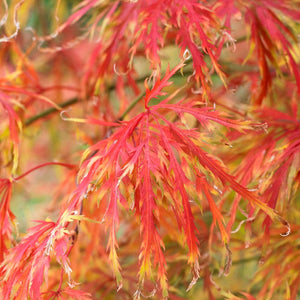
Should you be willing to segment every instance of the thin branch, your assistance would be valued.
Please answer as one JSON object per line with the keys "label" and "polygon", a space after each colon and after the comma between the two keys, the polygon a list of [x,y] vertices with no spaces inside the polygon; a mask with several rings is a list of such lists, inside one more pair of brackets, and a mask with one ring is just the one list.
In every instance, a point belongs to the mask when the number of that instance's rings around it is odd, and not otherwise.
{"label": "thin branch", "polygon": [[[50,108],[26,120],[24,124],[25,126],[26,127],[37,121],[54,113],[57,112],[57,109],[52,107],[53,108]],[[74,104],[78,102],[79,100],[79,98],[73,98],[65,102],[59,104],[59,105],[61,108],[65,108]]]}
{"label": "thin branch", "polygon": [[57,165],[62,166],[68,168],[74,168],[75,166],[76,165],[69,164],[58,162],[48,162],[39,165],[27,171],[21,175],[15,178],[12,179],[15,181],[17,181],[34,171],[43,167],[51,165]]}
{"label": "thin branch", "polygon": [[[50,108],[26,120],[24,124],[25,126],[26,127],[41,119],[50,115],[58,111],[54,108]],[[145,95],[145,92],[142,92],[141,94],[137,96],[129,106],[118,119],[120,121],[124,119],[125,117]],[[80,99],[76,97],[64,102],[58,104],[61,108],[65,108],[73,105],[80,102]],[[150,76],[150,74],[138,79],[137,78],[137,82],[144,82],[144,80]],[[115,85],[111,85],[113,86],[108,87],[108,91],[115,89]],[[185,74],[189,76],[189,73]],[[176,73],[175,75],[172,77],[176,77]]]}
{"label": "thin branch", "polygon": [[259,261],[261,257],[262,256],[257,255],[257,256],[250,257],[242,259],[236,260],[232,262],[232,265],[237,265],[250,262],[255,261]]}
{"label": "thin branch", "polygon": [[145,95],[145,92],[141,92],[143,93],[140,93],[140,95],[138,95],[128,107],[118,119],[120,121],[122,121],[125,117],[137,104]]}

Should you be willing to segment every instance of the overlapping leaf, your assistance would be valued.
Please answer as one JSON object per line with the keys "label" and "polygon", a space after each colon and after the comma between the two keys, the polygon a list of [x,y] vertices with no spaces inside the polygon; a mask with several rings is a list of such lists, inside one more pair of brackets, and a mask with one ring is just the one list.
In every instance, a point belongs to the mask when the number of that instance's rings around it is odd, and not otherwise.
{"label": "overlapping leaf", "polygon": [[[155,70],[160,69],[161,63],[160,50],[170,43],[169,35],[175,39],[180,48],[181,57],[186,59],[192,56],[197,81],[200,81],[204,92],[209,92],[210,76],[214,69],[223,80],[223,74],[218,62],[219,51],[213,41],[217,40],[217,35],[220,30],[220,26],[211,8],[207,3],[203,5],[194,0],[176,1],[150,1],[103,1],[99,3],[95,1],[84,1],[70,18],[58,27],[57,34],[72,23],[76,22],[95,6],[99,11],[98,17],[90,19],[90,27],[92,35],[98,39],[87,63],[87,67],[83,82],[83,87],[88,94],[95,92],[96,82],[101,88],[105,79],[111,76],[114,72],[127,78],[129,86],[133,88],[132,79],[134,72],[131,68],[134,55],[146,56],[151,64],[151,68]],[[211,67],[204,58],[207,54],[211,61]],[[116,78],[118,83],[122,78]],[[102,22],[99,26],[99,22],[102,18]],[[122,55],[127,52],[126,56]]]}

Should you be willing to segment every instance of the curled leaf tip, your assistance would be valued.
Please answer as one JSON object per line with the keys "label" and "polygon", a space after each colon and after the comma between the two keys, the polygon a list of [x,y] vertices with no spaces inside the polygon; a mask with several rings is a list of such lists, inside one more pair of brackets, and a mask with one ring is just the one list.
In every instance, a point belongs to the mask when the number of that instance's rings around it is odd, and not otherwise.
{"label": "curled leaf tip", "polygon": [[145,294],[141,292],[140,294],[141,294],[143,298],[150,298],[154,297],[157,291],[157,287],[153,287],[155,288],[147,295],[145,295]]}
{"label": "curled leaf tip", "polygon": [[226,276],[228,276],[228,274],[229,274],[232,263],[232,253],[230,249],[229,248],[228,244],[225,244],[226,250],[226,260],[223,274]]}
{"label": "curled leaf tip", "polygon": [[190,291],[192,288],[197,282],[200,276],[199,272],[200,268],[198,260],[197,260],[194,265],[193,276],[193,278],[188,287],[186,290],[186,292]]}
{"label": "curled leaf tip", "polygon": [[67,114],[67,110],[64,110],[60,112],[60,116],[63,121],[67,121],[81,123],[86,123],[87,121],[85,119],[75,118],[64,116]]}
{"label": "curled leaf tip", "polygon": [[266,257],[262,256],[259,261],[259,265],[261,265],[265,263],[265,258]]}
{"label": "curled leaf tip", "polygon": [[119,292],[123,287],[123,282],[122,281],[118,283],[117,288],[117,292]]}
{"label": "curled leaf tip", "polygon": [[195,276],[194,276],[187,289],[186,288],[186,292],[190,291],[192,288],[197,282],[199,277]]}
{"label": "curled leaf tip", "polygon": [[284,233],[279,234],[283,237],[289,236],[291,232],[291,228],[289,223],[285,220],[282,220],[282,224],[287,228],[287,231]]}
{"label": "curled leaf tip", "polygon": [[186,48],[183,54],[183,57],[184,61],[185,61],[189,60],[192,56],[188,48]]}
{"label": "curled leaf tip", "polygon": [[134,294],[133,300],[134,299],[135,300],[139,300],[141,295],[141,290],[139,289],[137,289]]}

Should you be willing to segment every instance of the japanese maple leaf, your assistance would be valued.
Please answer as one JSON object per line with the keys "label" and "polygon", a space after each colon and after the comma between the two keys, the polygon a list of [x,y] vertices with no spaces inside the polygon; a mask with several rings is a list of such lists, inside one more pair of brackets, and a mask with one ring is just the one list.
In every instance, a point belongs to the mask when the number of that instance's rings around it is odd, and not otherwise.
{"label": "japanese maple leaf", "polygon": [[[186,129],[184,121],[184,114],[192,115],[204,127],[213,122],[224,126],[230,129],[243,130],[251,128],[251,123],[247,121],[232,120],[222,115],[214,109],[205,106],[199,107],[200,102],[194,99],[183,99],[176,103],[171,103],[172,97],[168,97],[156,105],[150,106],[151,99],[166,94],[161,90],[170,84],[169,80],[173,74],[183,67],[183,63],[170,70],[168,68],[164,77],[158,76],[151,90],[146,86],[146,94],[144,98],[145,111],[128,121],[120,122],[115,132],[109,137],[90,147],[85,153],[79,174],[79,184],[76,194],[86,195],[81,199],[88,197],[87,191],[97,189],[96,195],[101,203],[105,202],[107,206],[104,216],[99,216],[103,221],[109,233],[108,245],[109,255],[119,286],[122,286],[121,267],[118,261],[116,232],[119,225],[119,204],[128,210],[131,206],[140,218],[140,228],[142,239],[140,254],[139,288],[137,294],[141,288],[146,277],[152,277],[153,264],[157,269],[157,276],[165,297],[167,293],[167,282],[164,253],[164,244],[158,230],[160,219],[158,207],[162,206],[169,207],[176,215],[179,230],[184,232],[189,252],[189,263],[193,268],[194,278],[199,277],[199,266],[198,261],[199,255],[197,233],[191,201],[196,193],[204,194],[213,216],[213,224],[218,224],[224,244],[228,243],[228,236],[224,227],[224,221],[221,213],[215,202],[215,197],[213,191],[216,183],[229,186],[243,197],[249,200],[252,205],[265,211],[272,219],[278,215],[255,195],[239,184],[218,159],[207,153],[202,148],[201,139],[202,133],[192,129]],[[124,196],[129,188],[135,192],[133,202]],[[180,121],[176,122],[168,120],[177,117]]]}

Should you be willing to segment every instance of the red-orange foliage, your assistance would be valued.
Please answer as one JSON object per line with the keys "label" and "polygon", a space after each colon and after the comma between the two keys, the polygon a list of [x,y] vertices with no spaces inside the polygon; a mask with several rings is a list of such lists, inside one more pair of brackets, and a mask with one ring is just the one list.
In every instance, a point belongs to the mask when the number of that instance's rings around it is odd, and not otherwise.
{"label": "red-orange foliage", "polygon": [[[198,1],[194,0],[82,1],[10,1],[2,0],[0,51],[2,63],[0,85],[0,299],[129,299],[149,296],[159,298],[182,299],[191,297],[187,291],[194,290],[195,297],[205,297],[194,285],[201,280],[208,299],[215,299],[220,295],[227,299],[296,299],[300,283],[299,266],[299,226],[300,140],[299,109],[300,80],[298,43],[296,33],[300,16],[299,1],[233,0]],[[49,203],[51,217],[36,221],[34,227],[18,229],[18,215],[15,206],[30,193],[32,197],[45,189],[44,200]],[[225,277],[231,272],[231,265],[243,265],[243,255],[249,260],[249,253],[259,255],[261,264],[246,286],[232,285],[228,289]],[[45,177],[33,174],[45,169],[49,170]],[[51,202],[47,193],[53,190]]]}

